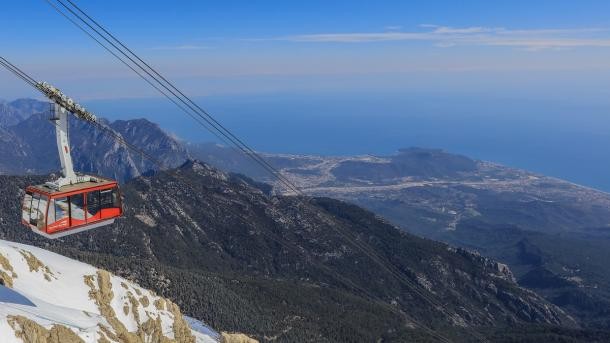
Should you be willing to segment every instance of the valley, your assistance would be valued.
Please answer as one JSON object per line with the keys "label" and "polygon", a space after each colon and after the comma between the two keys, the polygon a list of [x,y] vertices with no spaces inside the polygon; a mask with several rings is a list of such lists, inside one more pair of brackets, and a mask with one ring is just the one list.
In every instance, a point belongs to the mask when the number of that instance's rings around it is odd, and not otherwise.
{"label": "valley", "polygon": [[0,343],[609,343],[610,339],[610,157],[605,147],[610,143],[610,63],[610,2],[372,1],[44,1],[6,1],[0,14],[3,29],[0,71]]}
{"label": "valley", "polygon": [[[606,328],[610,323],[610,316],[606,310],[610,304],[610,269],[605,262],[610,256],[610,194],[557,179],[484,161],[479,161],[433,149],[411,148],[402,150],[393,156],[355,156],[333,157],[290,155],[266,155],[273,165],[309,195],[331,197],[360,205],[411,233],[479,252],[509,265],[521,284],[540,293],[575,316],[584,318],[594,327]],[[271,179],[256,171],[255,167],[244,158],[225,158],[222,166],[237,172],[247,173],[258,180],[273,183]],[[198,156],[215,161],[232,154],[219,153],[223,149],[212,145],[201,145]],[[284,192],[281,184],[275,182],[275,192]]]}
{"label": "valley", "polygon": [[277,336],[283,341],[334,341],[383,339],[392,341],[435,340],[429,329],[454,341],[468,341],[475,335],[491,334],[509,338],[511,328],[520,325],[559,327],[578,338],[585,333],[578,322],[559,308],[517,285],[510,270],[503,265],[474,253],[417,237],[400,231],[359,207],[326,198],[315,198],[305,203],[295,197],[269,196],[243,177],[226,174],[199,162],[188,162],[180,168],[130,180],[123,188],[126,214],[114,227],[50,241],[13,225],[20,214],[16,206],[22,185],[37,180],[20,177],[0,177],[0,185],[7,194],[14,194],[14,200],[0,204],[0,211],[5,219],[0,225],[0,238],[34,244],[112,271],[174,300],[186,313],[224,331],[239,331],[264,341],[266,336]]}
{"label": "valley", "polygon": [[[174,300],[186,313],[221,330],[243,332],[264,342],[272,338],[281,341],[409,340],[436,341],[429,328],[454,341],[468,341],[479,335],[501,340],[520,335],[514,328],[525,326],[537,335],[553,335],[578,341],[603,340],[610,325],[610,271],[606,264],[610,236],[605,229],[610,221],[610,195],[550,177],[432,149],[407,148],[391,156],[336,156],[265,154],[267,160],[312,198],[295,197],[234,151],[220,145],[184,143],[169,136],[155,124],[142,119],[107,123],[116,134],[162,158],[168,166],[162,170],[84,126],[75,125],[72,130],[95,140],[76,140],[75,155],[78,164],[101,145],[107,153],[81,168],[90,172],[113,175],[122,181],[126,213],[112,228],[49,241],[15,226],[23,186],[47,178],[34,175],[53,171],[53,163],[35,164],[32,156],[54,155],[43,146],[6,138],[3,161],[15,162],[1,166],[0,187],[9,197],[0,204],[0,239],[37,245],[117,273]],[[49,130],[44,114],[20,115],[4,129],[7,135],[24,136],[29,130]],[[20,101],[25,108],[43,108],[40,102]],[[375,323],[364,313],[374,313]],[[51,131],[39,138],[51,139]],[[17,172],[31,176],[9,176]]]}

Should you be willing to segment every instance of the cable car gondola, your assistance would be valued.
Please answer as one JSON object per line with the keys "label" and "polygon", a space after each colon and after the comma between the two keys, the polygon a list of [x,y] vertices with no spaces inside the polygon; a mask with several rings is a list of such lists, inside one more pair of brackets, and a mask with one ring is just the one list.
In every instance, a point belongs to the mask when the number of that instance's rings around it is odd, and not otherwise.
{"label": "cable car gondola", "polygon": [[117,181],[98,178],[97,180],[62,187],[60,190],[55,190],[44,185],[31,186],[27,187],[22,208],[22,223],[36,232],[49,238],[57,238],[113,223],[116,217],[120,216],[122,212],[121,201]]}
{"label": "cable car gondola", "polygon": [[96,123],[96,117],[55,88],[46,83],[37,83],[36,87],[44,93],[51,101],[54,116],[50,119],[55,123],[58,152],[60,157],[62,178],[39,185],[34,185],[26,187],[22,208],[22,223],[36,233],[52,239],[88,230],[113,223],[116,218],[121,216],[123,212],[119,188],[117,181],[101,177],[81,174],[76,174],[73,169],[68,136],[68,111],[80,119]]}

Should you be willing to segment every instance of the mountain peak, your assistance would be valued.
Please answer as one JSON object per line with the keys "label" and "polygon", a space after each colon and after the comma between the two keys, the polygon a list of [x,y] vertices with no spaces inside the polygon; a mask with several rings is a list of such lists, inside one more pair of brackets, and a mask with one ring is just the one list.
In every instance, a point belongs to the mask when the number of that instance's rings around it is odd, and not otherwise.
{"label": "mountain peak", "polygon": [[148,129],[153,128],[158,130],[162,130],[160,126],[156,123],[149,120],[145,118],[135,118],[133,119],[124,120],[118,119],[120,120],[115,120],[110,124],[114,127],[131,127],[133,128],[138,127],[144,129]]}
{"label": "mountain peak", "polygon": [[228,180],[228,174],[216,168],[211,166],[206,163],[196,159],[192,159],[188,158],[177,170],[187,171],[191,171],[195,173],[200,176],[206,176],[215,178],[221,180]]}
{"label": "mountain peak", "polygon": [[[7,143],[0,147],[0,173],[36,173],[43,174],[58,170],[60,161],[57,156],[55,132],[48,120],[48,113],[34,110],[38,107],[48,109],[48,103],[30,99],[15,100],[10,104],[17,104],[22,111],[8,105],[0,105],[0,126],[6,129],[0,132],[0,140]],[[147,171],[157,169],[159,167],[140,154],[119,144],[108,135],[86,123],[78,120],[70,120],[70,135],[75,169],[87,173],[102,175],[123,181],[136,177]],[[116,135],[122,137],[130,144],[153,156],[165,166],[172,168],[181,165],[190,155],[181,143],[161,129],[157,124],[144,119],[108,121],[100,117],[101,122]]]}

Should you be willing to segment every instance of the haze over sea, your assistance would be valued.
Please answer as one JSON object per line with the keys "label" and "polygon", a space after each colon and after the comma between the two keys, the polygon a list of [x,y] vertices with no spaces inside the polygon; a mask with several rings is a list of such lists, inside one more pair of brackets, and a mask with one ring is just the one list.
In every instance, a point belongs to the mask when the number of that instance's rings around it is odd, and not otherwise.
{"label": "haze over sea", "polygon": [[[606,147],[610,145],[610,120],[604,99],[594,96],[587,106],[553,98],[518,96],[506,97],[478,92],[470,94],[466,93],[396,92],[373,93],[355,92],[297,93],[212,96],[196,99],[201,105],[246,142],[260,152],[335,155],[369,154],[378,155],[392,154],[402,147],[416,146],[442,149],[474,158],[496,162],[560,178],[610,192],[610,153]],[[86,102],[90,108],[111,120],[144,117],[158,123],[166,130],[185,140],[196,142],[212,142],[215,137],[203,133],[201,127],[165,99],[127,99],[123,100],[94,100]]]}

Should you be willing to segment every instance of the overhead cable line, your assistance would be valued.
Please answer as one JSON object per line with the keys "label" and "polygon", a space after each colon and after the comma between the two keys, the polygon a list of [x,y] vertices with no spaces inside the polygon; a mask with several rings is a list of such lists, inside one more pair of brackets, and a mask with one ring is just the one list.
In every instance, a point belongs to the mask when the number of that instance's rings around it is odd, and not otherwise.
{"label": "overhead cable line", "polygon": [[[126,139],[98,120],[91,121],[85,121],[102,133],[112,138],[120,144],[142,156],[147,159],[161,169],[164,169],[168,167],[154,156],[140,148],[128,142]],[[38,91],[39,92],[44,95],[45,94],[40,88],[38,82],[13,64],[0,55],[0,65],[4,66],[8,70]]]}
{"label": "overhead cable line", "polygon": [[[91,34],[63,12],[53,4],[47,1],[56,11],[79,28],[99,45],[106,50],[116,58],[123,64],[130,69],[148,83],[149,85],[162,94],[169,100],[199,123],[205,126],[205,123],[202,122],[190,112],[183,107],[183,106],[153,83],[126,61],[119,56]],[[219,136],[218,138],[222,140]]]}
{"label": "overhead cable line", "polygon": [[[417,288],[413,283],[406,279],[395,270],[389,269],[378,254],[368,246],[365,242],[361,242],[355,237],[345,230],[332,227],[336,232],[346,238],[350,243],[373,261],[378,264],[392,275],[399,283],[403,283],[412,291],[435,306],[440,311],[449,317],[450,315],[444,310],[443,306],[421,292]],[[112,138],[120,144],[131,150],[136,152],[150,161],[161,169],[166,167],[164,163],[145,151],[130,143],[123,137],[96,119],[85,121],[85,122]],[[361,292],[364,297],[371,301],[387,305],[386,308],[392,309],[391,306],[386,304],[380,297],[375,295],[333,270],[318,262],[309,261],[314,265],[332,275],[339,282],[348,287]],[[41,93],[45,94],[39,85],[41,84],[6,59],[0,56],[0,64]],[[402,311],[396,311],[403,315],[430,335],[438,339],[442,342],[448,342],[450,341],[446,338]],[[297,247],[281,238],[276,238],[269,235],[264,235],[268,238],[275,241],[285,248],[302,253]],[[184,181],[188,184],[191,180],[185,179]],[[302,199],[298,198],[299,204]],[[182,178],[178,174],[176,177]]]}
{"label": "overhead cable line", "polygon": [[[90,16],[81,9],[71,0],[66,0],[72,7],[60,0],[55,0],[76,18],[112,47],[112,49],[98,39],[82,25],[75,21],[71,17],[49,0],[45,0],[60,14],[71,22],[101,46],[176,105],[214,135],[226,144],[227,140],[231,142],[228,146],[238,149],[267,171],[289,190],[300,195],[304,195],[302,191],[268,162],[204,110],[153,68]],[[401,272],[393,266],[389,267],[382,261],[382,257],[377,253],[365,242],[361,242],[353,236],[349,241],[366,255],[385,269],[400,282],[405,284],[411,290],[436,306],[440,307],[440,311],[450,317],[442,305],[417,290],[417,286],[405,279]],[[336,232],[348,237],[351,235],[344,233]],[[131,64],[122,58],[118,54],[129,60]],[[185,106],[178,105],[178,101]],[[193,117],[194,112],[197,118]],[[144,73],[139,72],[136,68]]]}
{"label": "overhead cable line", "polygon": [[[56,1],[74,17],[87,26],[88,30],[70,17],[67,13],[49,0],[45,0],[59,13],[71,22],[115,57],[150,84],[154,82],[174,97],[162,91],[157,87],[153,87],[159,92],[176,104],[176,100],[184,105],[178,107],[190,116],[194,113],[200,120],[194,119],[206,129],[230,147],[236,148],[273,176],[291,192],[300,195],[304,195],[301,190],[256,152],[221,124],[207,112],[193,101],[158,72],[129,49],[121,42],[71,1],[69,2],[75,9],[60,0]],[[89,30],[94,32],[97,36],[107,43],[110,47],[95,38]],[[119,57],[117,53],[129,60],[131,64]],[[136,71],[136,68],[148,76]],[[189,112],[183,107],[189,108]],[[80,15],[77,11],[85,16]]]}
{"label": "overhead cable line", "polygon": [[36,86],[37,82],[20,69],[4,58],[0,56],[0,65],[4,66],[5,68],[14,74],[25,82],[36,88],[38,88]]}

